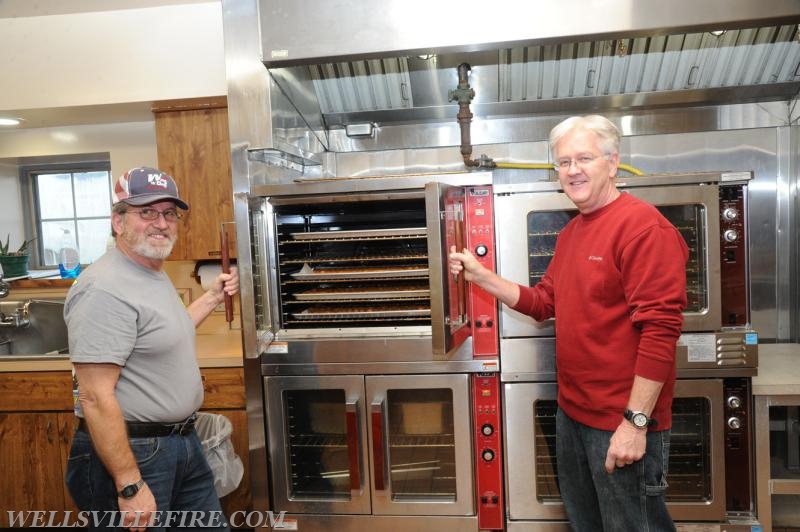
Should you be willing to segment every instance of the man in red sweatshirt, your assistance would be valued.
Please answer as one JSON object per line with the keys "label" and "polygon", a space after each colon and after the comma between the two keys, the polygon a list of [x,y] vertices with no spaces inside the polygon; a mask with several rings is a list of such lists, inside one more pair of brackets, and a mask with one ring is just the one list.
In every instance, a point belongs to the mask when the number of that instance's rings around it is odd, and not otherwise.
{"label": "man in red sweatshirt", "polygon": [[616,189],[615,178],[619,162],[619,131],[607,118],[593,115],[567,118],[550,132],[550,145],[562,189],[580,212],[559,234],[553,259],[541,281],[534,287],[523,286],[502,278],[485,268],[467,251],[450,250],[450,271],[476,283],[505,304],[540,321],[555,317],[558,391],[557,450],[559,486],[572,527],[577,531],[675,531],[665,501],[672,400],[676,375],[675,350],[683,322],[682,312],[686,305],[685,271],[688,249],[678,230],[651,205]]}

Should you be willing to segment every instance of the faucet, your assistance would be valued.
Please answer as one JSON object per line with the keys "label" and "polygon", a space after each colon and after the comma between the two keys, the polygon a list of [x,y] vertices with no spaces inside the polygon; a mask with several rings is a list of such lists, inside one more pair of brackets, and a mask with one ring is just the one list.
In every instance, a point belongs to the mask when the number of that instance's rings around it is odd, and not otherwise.
{"label": "faucet", "polygon": [[0,311],[0,328],[19,328],[28,326],[30,324],[29,317],[29,308],[30,300],[21,307],[16,308],[12,315],[7,315]]}
{"label": "faucet", "polygon": [[10,286],[7,282],[3,281],[3,276],[1,272],[0,275],[0,299],[7,297],[10,291]]}

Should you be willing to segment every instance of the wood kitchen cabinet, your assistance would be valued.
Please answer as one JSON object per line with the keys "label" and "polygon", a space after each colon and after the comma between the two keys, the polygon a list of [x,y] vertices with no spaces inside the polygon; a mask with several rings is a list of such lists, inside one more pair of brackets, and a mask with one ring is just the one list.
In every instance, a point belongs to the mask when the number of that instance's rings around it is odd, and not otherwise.
{"label": "wood kitchen cabinet", "polygon": [[[180,196],[189,204],[190,210],[181,222],[178,239],[169,260],[221,259],[220,236],[221,223],[233,221],[230,145],[228,124],[227,101],[225,97],[156,102],[152,107],[155,117],[158,167],[173,176],[178,186]],[[227,230],[228,237],[233,239],[234,230]],[[231,254],[235,254],[235,246],[230,242]]]}
{"label": "wood kitchen cabinet", "polygon": [[[33,371],[29,372],[0,372],[0,479],[0,528],[10,527],[8,511],[58,511],[72,510],[74,516],[77,511],[64,484],[64,478],[72,436],[77,424],[73,411],[71,371]],[[233,428],[231,439],[236,453],[244,463],[244,476],[237,490],[220,499],[227,516],[239,511],[250,511],[251,501],[248,461],[248,439],[243,368],[226,368],[205,368],[201,370],[205,394],[203,410],[224,415],[231,421]],[[56,518],[59,524],[64,516],[60,512]]]}
{"label": "wood kitchen cabinet", "polygon": [[[76,511],[64,483],[68,452],[74,427],[71,372],[66,371],[50,372],[24,372],[0,373],[0,457],[3,473],[0,477],[0,506],[4,511],[0,513],[0,527],[10,527],[8,510],[18,512],[39,510]],[[59,514],[57,523],[63,517]]]}

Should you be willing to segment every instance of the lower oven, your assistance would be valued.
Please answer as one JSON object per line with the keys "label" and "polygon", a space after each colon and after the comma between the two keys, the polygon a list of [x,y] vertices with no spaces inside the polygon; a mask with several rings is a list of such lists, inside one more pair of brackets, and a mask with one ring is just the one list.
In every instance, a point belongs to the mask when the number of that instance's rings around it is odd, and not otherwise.
{"label": "lower oven", "polygon": [[[667,505],[680,530],[681,523],[706,522],[709,530],[720,530],[719,523],[726,523],[725,530],[739,530],[732,522],[752,520],[753,514],[753,466],[750,446],[752,425],[749,377],[678,379],[675,390],[668,476]],[[503,398],[507,496],[507,531],[569,531],[558,485],[555,451],[555,423],[557,384],[550,382],[504,382]],[[751,530],[748,524],[740,530]]]}
{"label": "lower oven", "polygon": [[370,518],[360,526],[373,530],[413,527],[415,523],[436,523],[439,530],[476,530],[470,374],[445,374],[441,375],[369,375],[269,376],[264,378],[264,397],[267,417],[273,502],[275,510],[285,510],[301,530],[358,529],[359,518]]}

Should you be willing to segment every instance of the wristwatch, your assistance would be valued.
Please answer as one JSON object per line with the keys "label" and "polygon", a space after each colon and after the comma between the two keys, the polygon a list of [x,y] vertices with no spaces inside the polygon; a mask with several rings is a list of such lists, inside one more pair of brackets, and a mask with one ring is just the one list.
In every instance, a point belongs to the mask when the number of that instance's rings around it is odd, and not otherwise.
{"label": "wristwatch", "polygon": [[657,424],[656,420],[648,418],[648,417],[644,412],[636,411],[632,411],[629,409],[625,409],[624,414],[624,418],[630,422],[636,427],[642,429],[652,426]]}
{"label": "wristwatch", "polygon": [[125,486],[117,493],[119,497],[125,499],[129,499],[135,496],[144,484],[143,478],[140,478],[137,482],[133,484],[129,484]]}

